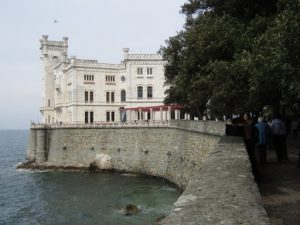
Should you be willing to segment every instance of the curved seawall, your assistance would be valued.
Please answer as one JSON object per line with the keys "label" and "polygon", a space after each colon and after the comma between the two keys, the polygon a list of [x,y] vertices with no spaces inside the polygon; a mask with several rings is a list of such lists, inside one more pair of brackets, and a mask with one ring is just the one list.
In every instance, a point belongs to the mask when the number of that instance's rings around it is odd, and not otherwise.
{"label": "curved seawall", "polygon": [[75,167],[87,167],[100,155],[104,155],[109,158],[112,168],[119,171],[138,173],[165,178],[181,187],[185,191],[174,205],[173,212],[159,223],[162,224],[251,224],[269,224],[265,211],[261,205],[259,192],[251,173],[248,157],[240,138],[224,137],[224,124],[213,122],[187,121],[171,121],[170,127],[152,127],[64,128],[37,128],[31,129],[30,141],[26,158],[36,166]]}

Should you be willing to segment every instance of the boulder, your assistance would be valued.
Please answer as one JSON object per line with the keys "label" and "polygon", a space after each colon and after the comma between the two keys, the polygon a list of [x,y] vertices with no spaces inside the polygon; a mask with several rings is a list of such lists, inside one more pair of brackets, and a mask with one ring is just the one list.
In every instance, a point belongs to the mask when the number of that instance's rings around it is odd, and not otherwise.
{"label": "boulder", "polygon": [[95,159],[94,164],[98,169],[102,170],[106,170],[113,169],[112,164],[112,159],[110,155],[102,154],[96,154],[96,158]]}
{"label": "boulder", "polygon": [[122,214],[124,214],[126,216],[135,215],[141,211],[141,210],[138,206],[131,204],[127,204],[125,208],[121,210]]}

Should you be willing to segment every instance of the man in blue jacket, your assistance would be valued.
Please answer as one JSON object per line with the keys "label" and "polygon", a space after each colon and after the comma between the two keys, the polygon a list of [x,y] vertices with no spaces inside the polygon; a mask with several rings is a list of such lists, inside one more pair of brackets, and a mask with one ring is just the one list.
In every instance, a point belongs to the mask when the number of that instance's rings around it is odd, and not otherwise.
{"label": "man in blue jacket", "polygon": [[259,116],[258,121],[258,122],[255,126],[257,130],[257,144],[256,144],[259,154],[259,160],[261,164],[265,164],[266,162],[266,158],[268,138],[271,132],[271,130],[270,126],[266,123],[263,122],[263,118]]}

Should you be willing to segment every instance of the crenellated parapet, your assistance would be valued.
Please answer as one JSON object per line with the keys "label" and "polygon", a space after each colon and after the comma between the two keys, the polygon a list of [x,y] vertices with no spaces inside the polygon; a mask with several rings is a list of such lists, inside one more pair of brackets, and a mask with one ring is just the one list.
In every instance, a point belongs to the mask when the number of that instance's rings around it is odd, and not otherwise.
{"label": "crenellated parapet", "polygon": [[162,58],[163,60],[162,55],[158,54],[128,54],[128,58],[126,59],[131,60],[160,60],[161,62]]}
{"label": "crenellated parapet", "polygon": [[71,67],[82,67],[89,68],[106,69],[123,69],[125,68],[124,64],[117,64],[103,63],[99,63],[98,60],[93,60],[79,59],[74,56],[71,56],[69,60],[70,63],[68,64],[70,68]]}
{"label": "crenellated parapet", "polygon": [[124,57],[124,61],[132,60],[132,61],[149,60],[153,61],[157,60],[162,61],[163,59],[162,55],[160,54],[129,54],[129,50],[131,49],[127,48],[123,48]]}
{"label": "crenellated parapet", "polygon": [[64,37],[63,36],[62,41],[58,41],[48,40],[48,36],[43,34],[42,39],[40,39],[40,48],[42,55],[57,54],[58,52],[62,54],[60,55],[67,55],[68,51],[68,37]]}

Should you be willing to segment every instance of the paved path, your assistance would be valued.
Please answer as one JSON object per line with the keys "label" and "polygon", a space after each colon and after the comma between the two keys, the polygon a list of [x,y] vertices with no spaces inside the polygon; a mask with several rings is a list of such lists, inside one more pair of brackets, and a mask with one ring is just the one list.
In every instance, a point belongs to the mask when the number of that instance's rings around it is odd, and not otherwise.
{"label": "paved path", "polygon": [[272,225],[300,225],[300,168],[297,167],[298,155],[300,151],[300,137],[298,134],[298,138],[289,137],[287,141],[288,149],[288,154],[289,160],[278,163],[276,159],[276,155],[274,150],[268,150],[267,161],[267,165],[260,165],[259,169],[261,176],[261,180],[259,183],[260,190],[262,195],[263,203],[268,214]]}

